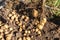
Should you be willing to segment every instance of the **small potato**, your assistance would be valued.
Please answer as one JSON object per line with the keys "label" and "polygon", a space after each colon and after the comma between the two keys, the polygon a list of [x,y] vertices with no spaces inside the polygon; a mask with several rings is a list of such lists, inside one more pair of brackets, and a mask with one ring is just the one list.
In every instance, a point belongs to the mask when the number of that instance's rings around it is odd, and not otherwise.
{"label": "small potato", "polygon": [[33,38],[33,36],[30,37]]}
{"label": "small potato", "polygon": [[41,31],[38,31],[38,33],[41,37]]}
{"label": "small potato", "polygon": [[12,14],[14,14],[15,16],[16,10],[13,10]]}
{"label": "small potato", "polygon": [[25,21],[27,22],[29,19],[29,17],[26,17]]}
{"label": "small potato", "polygon": [[26,37],[23,37],[23,40],[26,40]]}
{"label": "small potato", "polygon": [[28,33],[30,34],[31,32],[29,29]]}
{"label": "small potato", "polygon": [[33,14],[32,12],[33,16],[34,17],[36,17],[34,18],[38,17],[38,11],[34,9],[33,10]]}
{"label": "small potato", "polygon": [[41,31],[43,29],[43,25],[38,24],[38,27]]}
{"label": "small potato", "polygon": [[38,24],[38,28],[41,30],[42,30],[47,20],[48,19],[44,18],[40,21],[40,24]]}
{"label": "small potato", "polygon": [[14,20],[14,16],[13,17],[12,15],[11,20]]}
{"label": "small potato", "polygon": [[25,29],[25,33],[28,33],[27,29],[26,31]]}
{"label": "small potato", "polygon": [[22,28],[20,28],[20,33],[22,30]]}
{"label": "small potato", "polygon": [[0,29],[0,32],[3,32],[3,29]]}
{"label": "small potato", "polygon": [[6,35],[6,40],[11,40],[13,33]]}
{"label": "small potato", "polygon": [[31,40],[31,38],[29,37],[25,38],[28,40]]}
{"label": "small potato", "polygon": [[36,28],[36,32],[40,31],[38,30],[40,29]]}
{"label": "small potato", "polygon": [[24,33],[24,37],[25,36],[28,34]]}
{"label": "small potato", "polygon": [[13,16],[11,15],[13,14],[9,14],[9,17]]}
{"label": "small potato", "polygon": [[14,30],[12,29],[14,28],[10,28],[10,31]]}
{"label": "small potato", "polygon": [[18,40],[22,40],[21,36]]}
{"label": "small potato", "polygon": [[9,27],[9,26],[5,24],[4,27],[8,29]]}
{"label": "small potato", "polygon": [[22,15],[21,19],[24,19],[25,17],[26,16]]}

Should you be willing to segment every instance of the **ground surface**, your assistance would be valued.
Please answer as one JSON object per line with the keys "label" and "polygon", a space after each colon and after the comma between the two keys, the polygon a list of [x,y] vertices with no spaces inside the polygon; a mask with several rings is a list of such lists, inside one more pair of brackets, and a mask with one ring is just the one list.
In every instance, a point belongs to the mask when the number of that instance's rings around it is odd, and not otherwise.
{"label": "ground surface", "polygon": [[[32,1],[28,1],[28,0],[24,2],[18,1],[20,0],[14,0],[16,1],[12,0],[7,1],[9,0],[4,1],[0,2],[4,5],[3,6],[1,5],[3,7],[0,7],[1,8],[0,11],[0,40],[60,40],[60,18],[59,20],[60,17],[51,18],[52,15],[53,17],[53,13],[51,13],[50,10],[49,12],[47,8],[43,7],[44,6],[43,1],[44,0],[37,1],[39,0],[35,1],[37,0],[30,2]],[[43,23],[41,23],[45,25],[43,27],[41,31],[37,26],[39,25],[37,24],[42,25],[38,22],[41,22],[42,18],[46,17],[47,20],[45,24]]]}

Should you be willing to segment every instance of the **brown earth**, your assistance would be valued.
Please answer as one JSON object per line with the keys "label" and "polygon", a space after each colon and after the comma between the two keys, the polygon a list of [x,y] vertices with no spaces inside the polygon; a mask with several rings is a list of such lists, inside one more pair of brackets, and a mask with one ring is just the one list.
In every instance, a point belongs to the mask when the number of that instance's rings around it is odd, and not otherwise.
{"label": "brown earth", "polygon": [[[29,3],[30,2],[26,3],[28,1],[25,1],[25,3],[17,0],[13,1],[15,0],[8,0],[10,1],[6,0],[5,2],[6,2],[5,6],[1,9],[0,10],[0,40],[60,40],[60,17],[59,17],[51,18],[51,15],[53,17],[53,13],[51,13],[48,9],[44,7],[44,3],[46,3],[42,0],[35,2],[33,1]],[[41,31],[37,26],[42,19],[42,18],[46,17],[47,19],[46,23],[45,23],[43,28]],[[38,30],[36,33],[36,28]]]}

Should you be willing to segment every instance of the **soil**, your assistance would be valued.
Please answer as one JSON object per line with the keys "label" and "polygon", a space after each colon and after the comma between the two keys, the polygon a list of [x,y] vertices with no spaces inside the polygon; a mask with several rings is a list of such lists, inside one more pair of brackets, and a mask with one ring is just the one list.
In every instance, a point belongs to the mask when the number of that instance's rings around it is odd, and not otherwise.
{"label": "soil", "polygon": [[[54,17],[54,18],[51,18],[51,16],[53,16],[53,13],[50,12],[48,9],[44,7],[44,1],[42,0],[36,2],[35,1],[29,2],[28,1],[22,2],[18,0],[15,0],[15,1],[14,0],[9,0],[10,1],[6,0],[6,1],[3,1],[1,2],[3,5],[2,5],[3,7],[0,9],[0,30],[3,30],[3,31],[0,31],[1,34],[0,34],[0,36],[2,36],[2,37],[0,37],[0,40],[22,40],[20,38],[22,38],[23,40],[25,40],[25,39],[23,39],[25,37],[27,38],[27,37],[30,37],[31,39],[30,40],[60,40],[60,17]],[[37,26],[43,17],[46,17],[47,18],[47,21],[46,24],[44,24],[44,26],[42,30],[39,30],[39,32],[41,32],[41,37],[40,34],[37,33],[37,32],[35,32],[36,28],[39,28]],[[35,9],[38,13],[36,16],[33,13]],[[31,32],[26,34],[26,35],[24,35],[26,30]],[[4,5],[3,3],[5,3]],[[35,24],[36,22],[37,24]],[[31,38],[33,36],[33,38]],[[28,38],[27,40],[29,40]],[[26,21],[26,20],[28,20]],[[6,26],[6,25],[8,25]],[[10,29],[10,28],[12,28]],[[20,29],[20,28],[22,28]],[[22,31],[21,30],[22,29]],[[27,2],[27,3],[26,2]],[[11,15],[10,14],[11,14]],[[10,16],[9,16],[10,15]]]}

